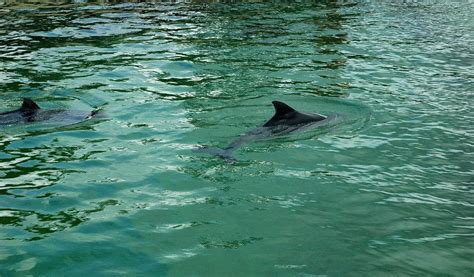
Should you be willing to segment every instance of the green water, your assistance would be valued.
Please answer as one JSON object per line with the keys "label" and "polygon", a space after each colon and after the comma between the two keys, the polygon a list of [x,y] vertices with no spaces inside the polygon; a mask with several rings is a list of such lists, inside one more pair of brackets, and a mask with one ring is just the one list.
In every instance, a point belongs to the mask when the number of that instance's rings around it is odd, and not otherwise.
{"label": "green water", "polygon": [[[0,1],[0,111],[15,110],[23,97],[31,97],[44,107],[83,110],[103,109],[108,120],[51,128],[28,126],[1,127],[0,140],[0,276],[387,276],[472,276],[474,272],[474,112],[473,108],[474,74],[474,4],[470,1],[327,1],[321,4],[207,3],[156,3],[124,4],[84,1],[27,3]],[[345,114],[344,123],[316,134],[248,143],[237,150],[235,164],[191,151],[200,144],[223,148],[240,134],[265,122],[273,113],[271,100],[283,100],[301,111]]]}

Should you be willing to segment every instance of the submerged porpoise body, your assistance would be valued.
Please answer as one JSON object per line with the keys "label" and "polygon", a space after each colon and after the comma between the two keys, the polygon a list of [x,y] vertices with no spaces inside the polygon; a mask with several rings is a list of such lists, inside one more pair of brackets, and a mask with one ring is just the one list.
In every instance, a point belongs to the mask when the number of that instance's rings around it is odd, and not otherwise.
{"label": "submerged porpoise body", "polygon": [[62,109],[43,109],[39,107],[39,105],[29,98],[24,98],[21,107],[15,110],[0,113],[0,126],[10,125],[29,124],[37,122],[46,122],[57,123],[60,125],[67,125],[81,122],[92,118],[97,115],[97,111],[88,112]]}
{"label": "submerged porpoise body", "polygon": [[332,121],[339,116],[336,113],[328,116],[315,113],[310,113],[300,112],[280,101],[272,101],[276,114],[261,126],[242,134],[237,139],[233,141],[225,148],[217,148],[204,146],[193,150],[196,152],[205,153],[217,156],[229,161],[234,161],[233,152],[242,145],[251,141],[267,139],[274,137],[282,136],[298,132],[304,132],[321,127]]}

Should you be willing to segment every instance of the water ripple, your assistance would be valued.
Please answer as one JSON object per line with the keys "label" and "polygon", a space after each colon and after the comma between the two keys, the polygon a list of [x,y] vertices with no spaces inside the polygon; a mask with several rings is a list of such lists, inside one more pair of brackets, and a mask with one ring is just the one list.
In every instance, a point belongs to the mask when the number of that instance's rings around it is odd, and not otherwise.
{"label": "water ripple", "polygon": [[[102,107],[110,120],[87,126],[40,131],[21,127],[2,129],[0,136],[0,230],[2,241],[0,275],[122,274],[135,275],[227,275],[239,272],[245,275],[383,275],[390,271],[404,275],[471,275],[472,269],[473,192],[474,160],[472,93],[474,86],[472,18],[473,8],[471,1],[340,1],[285,3],[225,3],[202,1],[167,3],[152,1],[138,3],[45,1],[39,2],[0,1],[0,111],[12,110],[23,96],[42,100],[48,109],[60,101],[64,107]],[[345,114],[342,124],[315,134],[249,143],[236,152],[239,162],[230,164],[213,157],[196,156],[191,150],[198,144],[222,146],[273,116],[271,101],[280,99],[304,111]]]}

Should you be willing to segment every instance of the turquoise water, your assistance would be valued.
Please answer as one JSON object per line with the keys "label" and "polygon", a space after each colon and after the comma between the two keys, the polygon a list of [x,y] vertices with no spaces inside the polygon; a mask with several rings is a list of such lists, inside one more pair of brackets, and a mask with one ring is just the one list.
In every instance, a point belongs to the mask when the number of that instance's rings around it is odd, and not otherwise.
{"label": "turquoise water", "polygon": [[[327,1],[323,4],[205,3],[148,3],[130,4],[45,1],[30,4],[0,1],[0,111],[17,109],[22,97],[31,97],[43,107],[88,111],[101,108],[108,119],[65,126],[13,126],[2,128],[0,136],[0,276],[97,276],[116,275],[139,276],[356,276],[411,275],[470,276],[474,275],[474,145],[473,141],[474,41],[473,1]],[[246,143],[234,153],[238,162],[233,163],[191,151],[198,146],[224,147],[241,134],[265,122],[273,113],[271,100],[285,101],[301,111],[345,114],[344,122],[321,132]]]}

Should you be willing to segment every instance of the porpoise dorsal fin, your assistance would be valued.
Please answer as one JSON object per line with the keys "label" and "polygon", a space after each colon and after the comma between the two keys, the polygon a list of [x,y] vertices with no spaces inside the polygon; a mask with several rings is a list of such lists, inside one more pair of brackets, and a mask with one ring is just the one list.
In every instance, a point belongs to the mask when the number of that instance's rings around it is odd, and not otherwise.
{"label": "porpoise dorsal fin", "polygon": [[293,112],[296,110],[284,103],[279,101],[272,101],[272,103],[275,109],[275,116],[279,117],[291,112]]}
{"label": "porpoise dorsal fin", "polygon": [[314,122],[320,121],[326,119],[327,117],[319,114],[307,113],[302,113],[297,111],[291,107],[284,103],[279,101],[273,101],[272,103],[275,109],[275,113],[273,117],[264,124],[263,127],[269,127],[281,125],[286,125],[290,126],[291,125],[308,124]]}
{"label": "porpoise dorsal fin", "polygon": [[23,102],[21,107],[20,110],[23,111],[30,111],[39,110],[40,108],[34,101],[29,98],[23,98]]}
{"label": "porpoise dorsal fin", "polygon": [[271,126],[275,123],[274,122],[282,118],[286,115],[293,112],[296,112],[295,109],[284,103],[279,101],[272,101],[273,107],[274,105],[275,112],[274,116],[262,126],[265,127]]}

